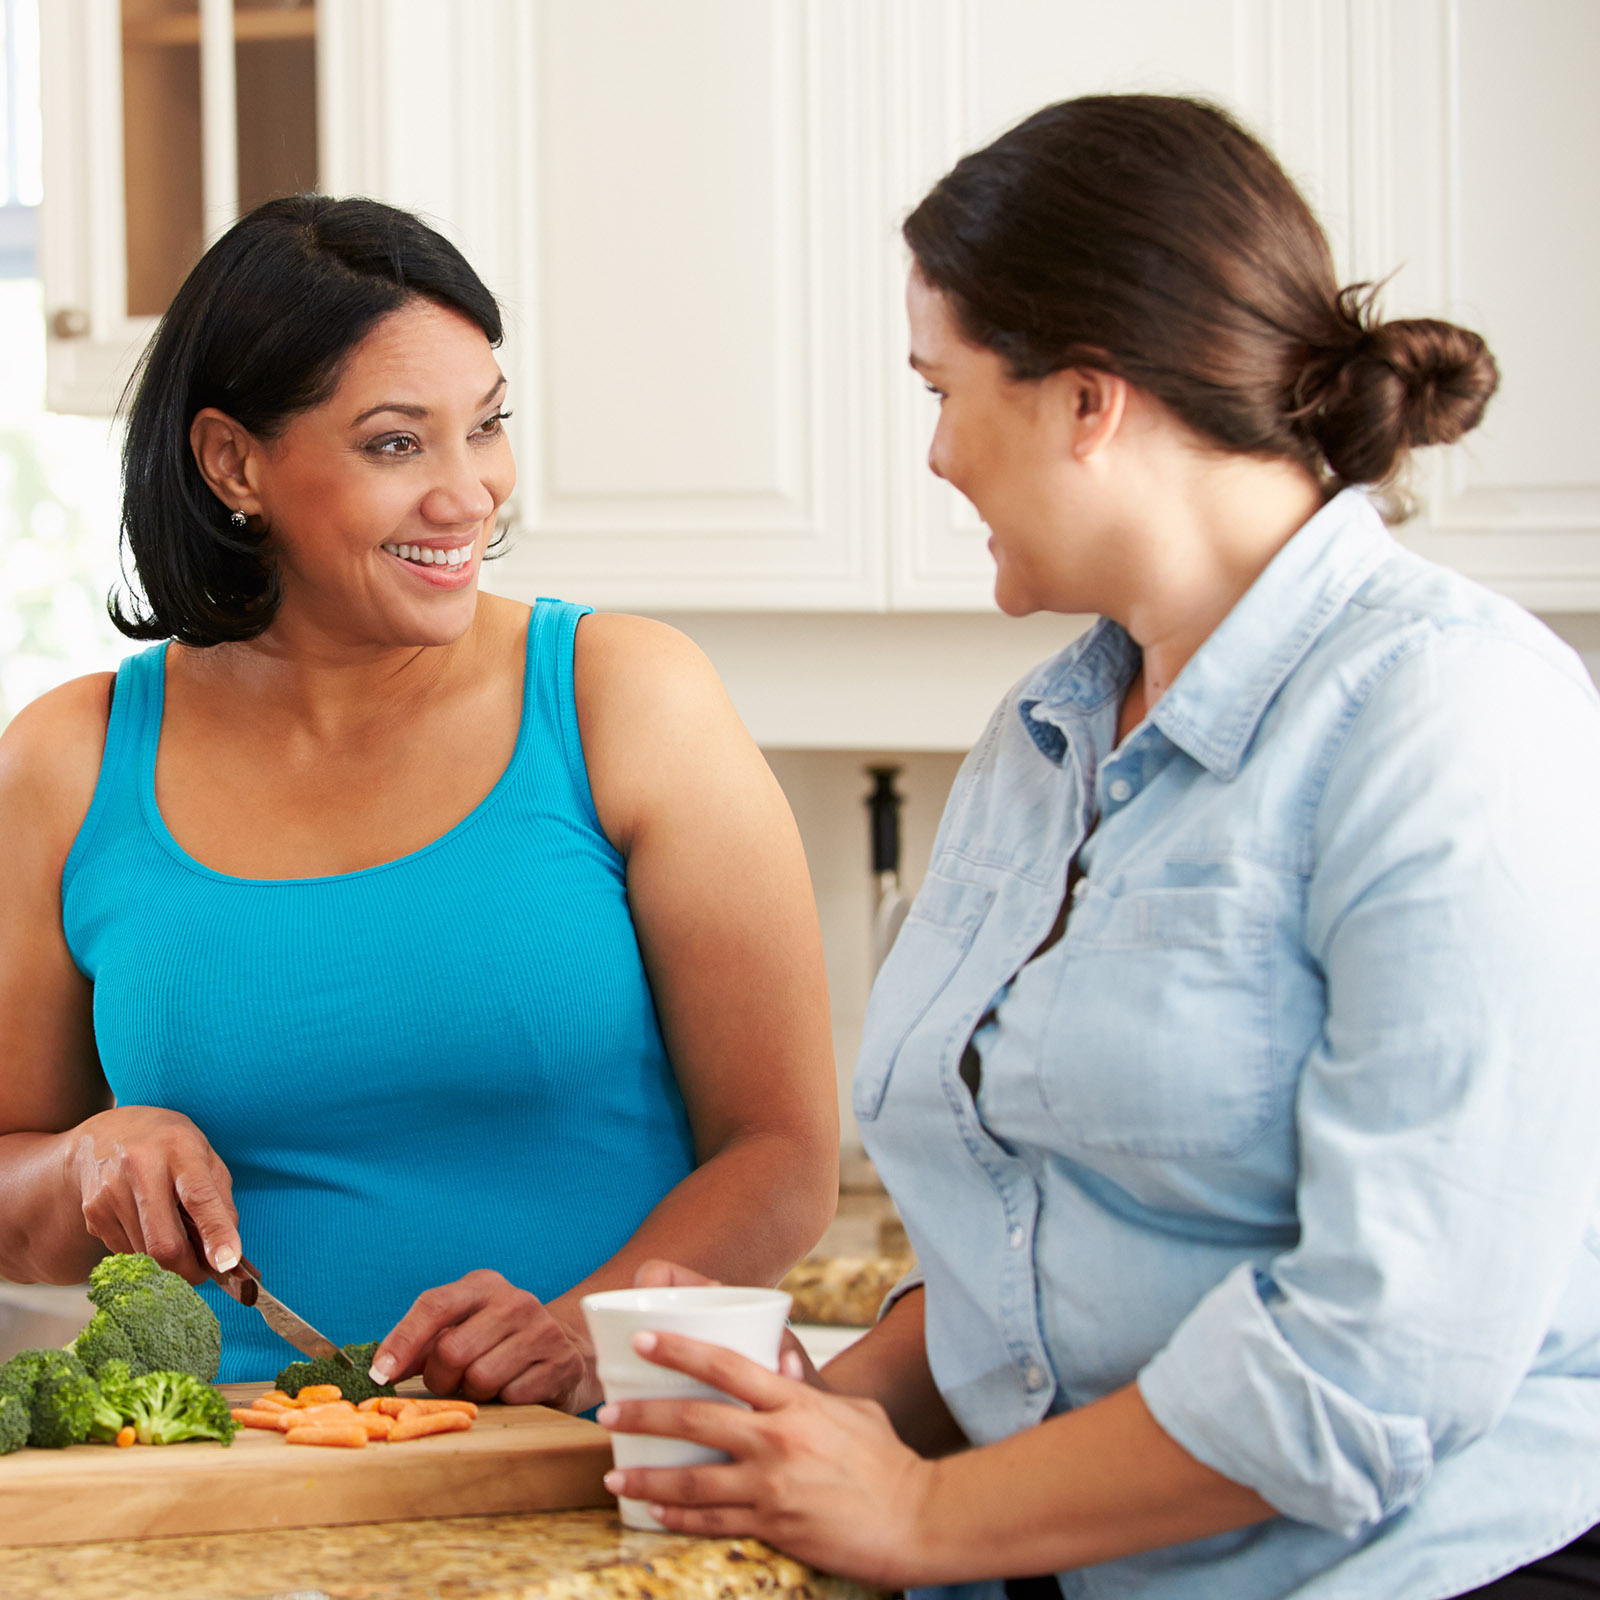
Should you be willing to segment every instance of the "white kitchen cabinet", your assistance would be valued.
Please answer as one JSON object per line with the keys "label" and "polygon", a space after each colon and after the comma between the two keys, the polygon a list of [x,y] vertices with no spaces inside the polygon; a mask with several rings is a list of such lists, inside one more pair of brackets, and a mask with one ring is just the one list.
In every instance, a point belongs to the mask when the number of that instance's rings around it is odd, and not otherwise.
{"label": "white kitchen cabinet", "polygon": [[45,200],[40,241],[48,328],[48,403],[54,410],[108,413],[114,405],[159,316],[201,250],[238,212],[273,194],[316,186],[319,177],[315,0],[50,0],[40,6],[41,92]]}
{"label": "white kitchen cabinet", "polygon": [[1502,386],[1482,426],[1454,450],[1430,452],[1415,481],[1426,512],[1402,531],[1409,544],[1540,611],[1600,611],[1600,414],[1592,377],[1600,352],[1600,181],[1593,155],[1600,146],[1600,102],[1592,83],[1600,55],[1600,5],[1578,0],[1352,0],[1352,199],[1358,276],[1375,277],[1398,268],[1385,296],[1392,315],[1444,315],[1483,332],[1501,363]]}
{"label": "white kitchen cabinet", "polygon": [[[1273,145],[1323,216],[1344,278],[1385,276],[1391,313],[1426,309],[1482,328],[1501,357],[1506,382],[1483,431],[1419,467],[1422,513],[1403,533],[1417,547],[1543,610],[1600,609],[1600,483],[1589,446],[1596,418],[1585,379],[1600,353],[1600,217],[1593,166],[1578,159],[1600,136],[1585,69],[1600,57],[1600,6],[1579,0],[1127,0],[674,0],[317,0],[313,94],[285,99],[314,130],[316,180],[329,192],[364,192],[424,211],[454,237],[504,301],[519,477],[512,553],[489,569],[488,584],[519,596],[566,593],[604,606],[658,612],[992,612],[990,563],[971,508],[924,469],[934,405],[905,365],[900,217],[956,157],[1046,101],[1098,89],[1202,92],[1234,108]],[[230,0],[50,0],[45,19],[47,305],[65,335],[51,340],[51,404],[105,411],[150,323],[131,288],[132,239],[123,188],[136,174],[124,146],[125,15],[227,12]],[[209,80],[196,66],[161,107],[170,172],[154,217],[181,209],[198,249],[197,195],[224,219],[226,150],[222,55]],[[260,74],[246,31],[310,24],[299,8],[237,5],[238,166],[259,132],[241,106]]]}

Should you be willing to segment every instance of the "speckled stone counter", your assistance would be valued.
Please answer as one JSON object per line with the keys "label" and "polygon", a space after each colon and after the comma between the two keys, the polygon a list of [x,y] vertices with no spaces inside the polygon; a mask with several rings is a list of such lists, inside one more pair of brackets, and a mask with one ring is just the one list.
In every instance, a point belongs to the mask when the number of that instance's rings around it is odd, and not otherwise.
{"label": "speckled stone counter", "polygon": [[883,1297],[916,1262],[910,1253],[854,1256],[811,1256],[799,1263],[782,1281],[781,1287],[793,1297],[792,1322],[851,1327],[869,1327],[876,1319]]}
{"label": "speckled stone counter", "polygon": [[806,1600],[869,1600],[876,1591],[824,1576],[754,1540],[708,1540],[625,1530],[612,1511],[583,1511],[310,1528],[92,1544],[0,1549],[0,1595],[6,1600],[534,1600],[741,1600],[756,1596]]}

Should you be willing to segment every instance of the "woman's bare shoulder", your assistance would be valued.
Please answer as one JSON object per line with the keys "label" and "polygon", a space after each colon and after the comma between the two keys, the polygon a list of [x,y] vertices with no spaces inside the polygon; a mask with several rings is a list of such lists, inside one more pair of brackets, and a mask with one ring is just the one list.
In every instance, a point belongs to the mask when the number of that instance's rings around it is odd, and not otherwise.
{"label": "woman's bare shoulder", "polygon": [[711,662],[690,638],[668,625],[645,617],[594,612],[579,623],[575,645],[574,686],[580,732],[594,801],[607,835],[624,851],[642,823],[697,804],[699,785],[715,774],[725,775],[761,761]]}
{"label": "woman's bare shoulder", "polygon": [[23,707],[0,735],[0,815],[13,842],[33,838],[57,847],[76,836],[92,800],[105,743],[115,674],[102,671],[69,681]]}
{"label": "woman's bare shoulder", "polygon": [[592,695],[626,694],[636,702],[639,694],[671,701],[681,696],[695,697],[709,693],[722,694],[720,679],[705,653],[686,635],[674,627],[651,618],[619,613],[594,612],[582,619],[577,632],[574,661],[580,692]]}

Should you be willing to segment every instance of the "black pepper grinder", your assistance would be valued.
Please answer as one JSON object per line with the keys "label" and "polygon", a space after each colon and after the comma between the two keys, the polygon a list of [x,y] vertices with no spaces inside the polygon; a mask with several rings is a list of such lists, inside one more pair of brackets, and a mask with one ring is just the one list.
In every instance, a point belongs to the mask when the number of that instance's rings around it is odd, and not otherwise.
{"label": "black pepper grinder", "polygon": [[898,765],[867,768],[874,787],[866,800],[870,819],[872,866],[875,884],[875,901],[872,931],[872,969],[874,976],[885,959],[909,908],[909,903],[900,889],[900,812],[904,797],[893,786],[902,769]]}

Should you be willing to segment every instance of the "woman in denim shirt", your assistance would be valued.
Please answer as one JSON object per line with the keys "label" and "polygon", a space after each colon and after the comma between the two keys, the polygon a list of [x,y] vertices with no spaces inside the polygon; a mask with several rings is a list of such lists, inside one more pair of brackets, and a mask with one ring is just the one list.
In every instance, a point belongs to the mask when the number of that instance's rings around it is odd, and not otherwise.
{"label": "woman in denim shirt", "polygon": [[1007,1575],[1049,1572],[1067,1597],[1406,1597],[1600,1592],[1582,1533],[1600,1517],[1600,1000],[1591,927],[1600,899],[1600,707],[1581,662],[1520,609],[1403,550],[1359,486],[1390,483],[1411,446],[1452,441],[1477,423],[1497,378],[1478,336],[1439,321],[1380,321],[1366,289],[1338,289],[1320,228],[1273,158],[1218,110],[1186,100],[1130,95],[1051,106],[955,167],[909,218],[911,362],[941,399],[929,466],[970,498],[990,528],[1002,610],[1100,613],[1101,621],[1007,696],[955,782],[923,889],[873,993],[855,1087],[862,1132],[915,1244],[921,1267],[868,1336],[816,1375],[789,1353],[782,1375],[664,1335],[653,1356],[748,1401],[751,1411],[661,1401],[607,1408],[611,1427],[692,1437],[733,1455],[728,1466],[613,1474],[614,1489],[658,1503],[668,1526],[707,1534],[755,1533],[828,1569],[887,1586],[1000,1583]]}

